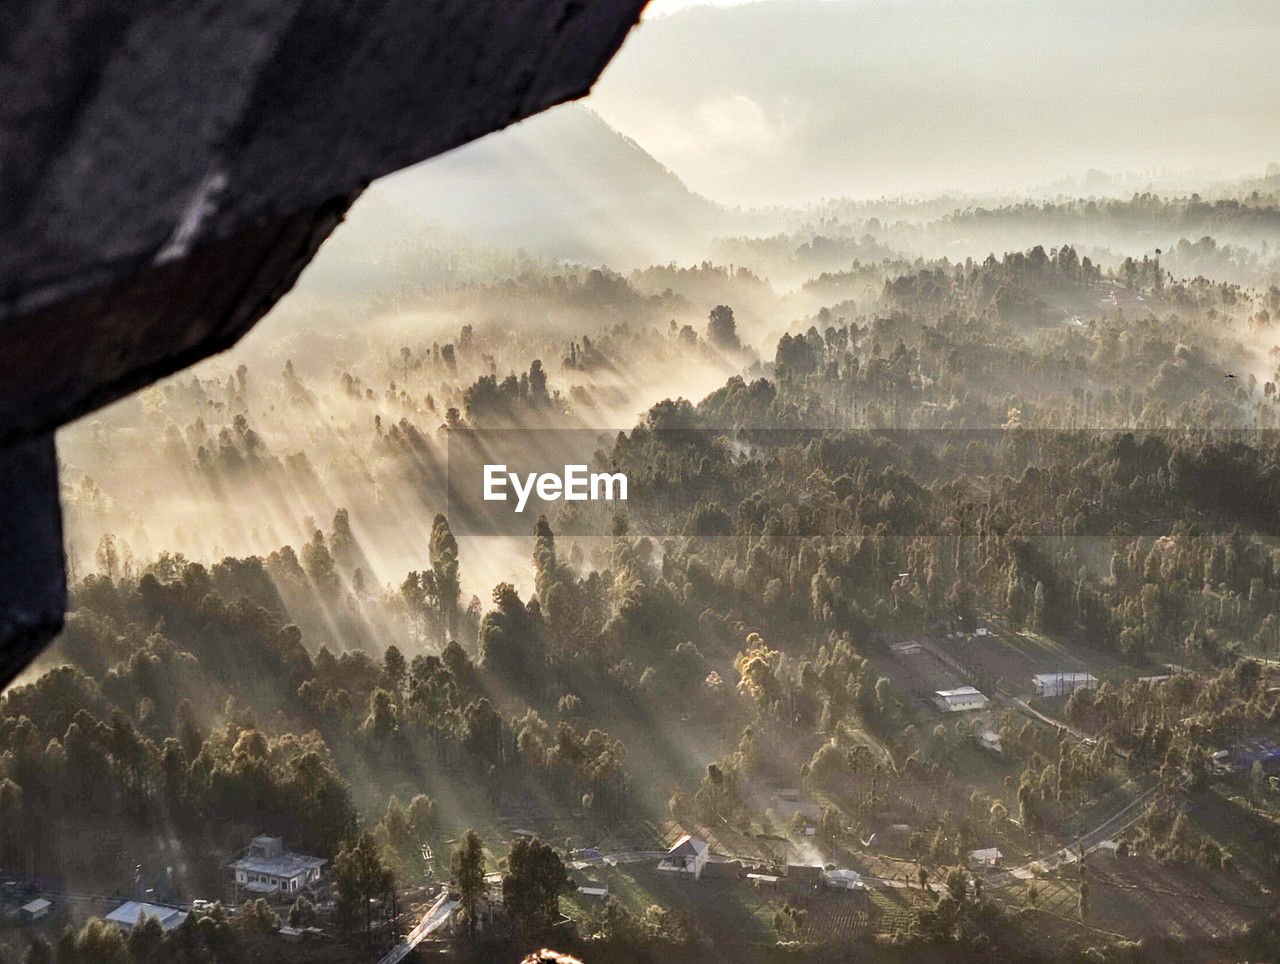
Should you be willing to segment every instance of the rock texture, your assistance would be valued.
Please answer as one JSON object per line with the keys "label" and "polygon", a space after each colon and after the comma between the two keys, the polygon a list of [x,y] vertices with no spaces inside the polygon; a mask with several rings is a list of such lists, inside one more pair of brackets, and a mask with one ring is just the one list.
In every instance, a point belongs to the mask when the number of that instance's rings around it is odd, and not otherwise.
{"label": "rock texture", "polygon": [[66,597],[56,457],[52,438],[47,436],[0,451],[0,651],[0,683],[9,681],[62,626]]}
{"label": "rock texture", "polygon": [[[233,343],[279,300],[367,182],[587,92],[640,14],[644,0],[192,0],[181,3],[138,3],[133,0],[13,0],[0,6],[0,358],[0,474],[6,497],[0,507],[5,595],[0,598],[0,684],[7,681],[54,624],[33,618],[63,596],[51,432],[60,425]],[[21,495],[41,504],[42,512],[21,520]]]}

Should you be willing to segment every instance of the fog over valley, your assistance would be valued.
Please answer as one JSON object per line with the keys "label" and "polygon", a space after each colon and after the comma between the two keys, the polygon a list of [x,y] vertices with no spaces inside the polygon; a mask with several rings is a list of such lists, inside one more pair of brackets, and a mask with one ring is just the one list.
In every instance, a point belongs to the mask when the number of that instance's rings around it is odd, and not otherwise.
{"label": "fog over valley", "polygon": [[[552,945],[590,962],[822,960],[1218,961],[1280,958],[1280,388],[1280,6],[1259,0],[665,2],[652,5],[590,95],[370,185],[288,294],[240,344],[63,429],[57,436],[71,600],[65,631],[0,698],[0,898],[0,961],[96,962],[377,960],[406,935],[430,932],[419,954],[500,962]],[[232,862],[280,850],[325,862],[303,886],[232,876]],[[190,914],[191,925],[112,931],[104,895],[126,895]],[[626,480],[626,497],[563,498],[592,479]],[[48,892],[55,917],[30,921],[26,903]],[[486,466],[517,499],[485,499]]]}

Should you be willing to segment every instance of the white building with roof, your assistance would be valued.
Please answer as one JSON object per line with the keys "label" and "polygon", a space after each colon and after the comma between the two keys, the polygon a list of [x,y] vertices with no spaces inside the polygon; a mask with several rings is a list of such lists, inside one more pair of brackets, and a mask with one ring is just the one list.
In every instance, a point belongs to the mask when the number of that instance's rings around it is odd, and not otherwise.
{"label": "white building with roof", "polygon": [[828,887],[838,890],[860,890],[865,887],[859,874],[854,870],[845,868],[826,871],[824,876]]}
{"label": "white building with roof", "polygon": [[944,712],[955,712],[985,709],[990,703],[989,699],[974,687],[970,686],[963,686],[955,689],[936,691],[933,698],[935,705]]}
{"label": "white building with roof", "polygon": [[243,891],[260,896],[293,896],[313,886],[320,880],[322,868],[328,862],[323,859],[296,853],[286,850],[280,837],[258,836],[242,856],[228,865],[233,872],[237,896]]}
{"label": "white building with roof", "polygon": [[168,933],[179,927],[189,916],[187,911],[171,907],[133,900],[125,902],[105,916],[104,920],[118,926],[128,933],[143,920],[149,918],[156,919],[164,933]]}
{"label": "white building with roof", "polygon": [[997,867],[1004,854],[997,848],[993,847],[974,850],[969,853],[968,860],[970,867],[976,869],[993,868]]}
{"label": "white building with roof", "polygon": [[1060,696],[1068,696],[1080,689],[1092,689],[1097,687],[1100,681],[1094,676],[1086,672],[1057,672],[1037,674],[1032,677],[1033,684],[1037,696],[1052,698]]}
{"label": "white building with roof", "polygon": [[53,904],[48,900],[43,898],[37,898],[25,904],[19,908],[19,915],[24,922],[36,922],[49,915]]}
{"label": "white building with roof", "polygon": [[691,874],[696,879],[700,878],[710,854],[709,842],[686,833],[676,841],[658,865],[659,870],[671,871]]}

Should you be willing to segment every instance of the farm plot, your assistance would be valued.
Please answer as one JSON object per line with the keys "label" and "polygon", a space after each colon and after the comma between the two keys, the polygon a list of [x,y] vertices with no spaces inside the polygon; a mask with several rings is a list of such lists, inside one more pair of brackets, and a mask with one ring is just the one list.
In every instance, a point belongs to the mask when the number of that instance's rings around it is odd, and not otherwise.
{"label": "farm plot", "polygon": [[936,691],[951,689],[964,685],[967,681],[961,679],[955,671],[924,646],[915,646],[892,651],[888,661],[890,678],[901,689],[920,699],[929,699]]}
{"label": "farm plot", "polygon": [[[590,876],[593,882],[604,885],[633,914],[640,915],[652,904],[686,911],[694,935],[727,946],[767,942],[773,939],[772,914],[783,902],[783,896],[758,891],[748,882],[734,879],[694,880],[684,875],[660,872],[655,862],[591,867]],[[580,920],[599,913],[602,904],[577,894],[562,899],[562,907],[570,916]]]}
{"label": "farm plot", "polygon": [[961,636],[933,640],[933,645],[972,673],[974,677],[992,681],[998,687],[1008,692],[1019,694],[1030,692],[1032,688],[1030,678],[1034,673],[1045,671],[1044,661],[1002,637],[990,634],[985,636]]}
{"label": "farm plot", "polygon": [[909,927],[916,908],[922,905],[932,905],[935,899],[923,892],[900,888],[873,888],[869,893],[869,913],[868,934],[890,934],[897,930],[904,930]]}
{"label": "farm plot", "polygon": [[1225,937],[1266,911],[1269,905],[1265,898],[1233,879],[1230,874],[1162,864],[1146,856],[1118,858],[1096,855],[1087,859],[1092,897],[1090,923],[1135,938],[1173,936],[1194,939],[1212,939]]}
{"label": "farm plot", "polygon": [[[991,895],[998,898],[1011,908],[1030,908],[1042,914],[1060,918],[1075,918],[1078,914],[1078,901],[1079,887],[1077,881],[1063,877],[1043,877],[1029,881],[1014,879],[993,890]],[[1030,896],[1034,889],[1035,897],[1034,902]]]}
{"label": "farm plot", "polygon": [[806,937],[811,940],[821,940],[839,943],[850,943],[867,937],[879,931],[878,925],[882,914],[866,892],[848,894],[828,894],[816,895],[803,903],[808,916]]}
{"label": "farm plot", "polygon": [[1117,664],[1114,658],[1096,652],[1066,646],[1042,636],[1027,634],[1002,635],[991,633],[984,636],[958,634],[954,637],[940,637],[929,640],[932,646],[970,672],[975,679],[993,681],[1000,689],[1018,695],[1029,695],[1033,690],[1031,677],[1039,673],[1079,671],[1100,674]]}

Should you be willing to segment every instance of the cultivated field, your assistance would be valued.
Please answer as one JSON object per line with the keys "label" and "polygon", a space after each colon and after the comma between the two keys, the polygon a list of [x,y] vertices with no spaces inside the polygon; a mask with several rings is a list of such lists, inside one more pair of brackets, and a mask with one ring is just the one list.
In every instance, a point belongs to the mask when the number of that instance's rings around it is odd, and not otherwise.
{"label": "cultivated field", "polygon": [[[718,946],[773,941],[772,914],[785,901],[782,892],[761,892],[745,881],[731,880],[694,880],[686,875],[657,871],[655,861],[614,866],[602,865],[577,874],[608,887],[610,894],[634,914],[640,915],[651,905],[680,909],[687,913],[695,936],[709,938]],[[562,898],[562,910],[579,921],[599,913],[602,901],[578,895]]]}
{"label": "cultivated field", "polygon": [[929,699],[936,690],[951,689],[964,685],[965,681],[955,671],[927,649],[923,647],[912,652],[894,653],[890,650],[882,665],[895,686],[917,698]]}
{"label": "cultivated field", "polygon": [[1118,859],[1099,854],[1088,858],[1086,864],[1092,888],[1091,923],[1134,939],[1156,937],[1219,938],[1228,936],[1271,906],[1258,892],[1229,872],[1213,871],[1162,864],[1144,855]]}

